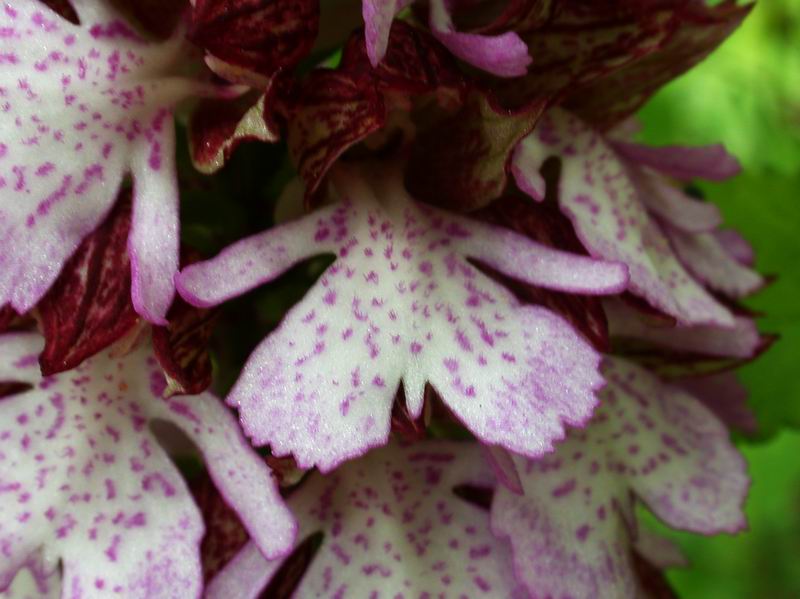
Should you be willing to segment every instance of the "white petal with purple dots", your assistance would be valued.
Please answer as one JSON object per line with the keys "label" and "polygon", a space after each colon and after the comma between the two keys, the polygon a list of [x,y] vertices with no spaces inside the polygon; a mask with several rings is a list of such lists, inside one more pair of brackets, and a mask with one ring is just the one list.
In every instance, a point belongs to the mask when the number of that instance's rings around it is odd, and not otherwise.
{"label": "white petal with purple dots", "polygon": [[[0,589],[7,585],[40,551],[47,566],[62,564],[64,596],[79,599],[118,597],[149,599],[198,597],[203,584],[198,551],[204,524],[181,476],[148,427],[155,420],[165,420],[181,428],[202,452],[211,475],[228,502],[237,511],[261,550],[275,558],[292,545],[295,526],[263,461],[250,449],[224,405],[210,394],[162,399],[165,382],[147,343],[126,356],[118,359],[108,352],[87,360],[78,369],[34,382],[34,389],[0,400],[0,552]],[[0,361],[37,372],[36,356],[43,343],[37,334],[0,336]]]}
{"label": "white petal with purple dots", "polygon": [[547,112],[533,133],[520,143],[513,156],[512,169],[518,186],[538,201],[544,200],[546,184],[539,170],[548,158],[557,157],[561,164],[557,197],[562,211],[571,219],[579,238],[589,252],[596,257],[624,262],[630,269],[630,290],[686,325],[708,324],[722,326],[733,326],[733,317],[730,311],[713,297],[689,274],[675,255],[659,225],[648,213],[639,196],[637,187],[631,179],[625,164],[606,140],[576,117],[560,109],[554,109]]}
{"label": "white petal with purple dots", "polygon": [[[429,441],[402,448],[394,444],[372,452],[362,459],[350,462],[328,475],[312,474],[287,501],[300,522],[299,541],[321,531],[324,535],[322,544],[293,595],[297,597],[337,597],[343,599],[359,599],[373,597],[398,597],[529,598],[513,577],[508,543],[494,537],[490,529],[488,512],[456,495],[453,489],[463,485],[491,488],[495,480],[477,444]],[[247,546],[228,565],[209,586],[208,599],[257,598],[281,565],[280,561],[267,562],[252,546]]]}
{"label": "white petal with purple dots", "polygon": [[742,506],[748,486],[744,460],[729,441],[726,429],[699,401],[678,388],[670,387],[640,367],[617,358],[605,358],[603,373],[609,384],[601,393],[601,404],[587,429],[573,432],[552,454],[538,460],[516,459],[525,494],[521,496],[498,486],[492,507],[492,529],[512,542],[516,572],[536,597],[604,597],[634,598],[642,596],[631,563],[631,551],[637,535],[633,500],[640,499],[665,523],[676,528],[707,534],[741,531],[745,524]]}
{"label": "white petal with purple dots", "polygon": [[143,41],[101,0],[73,1],[82,23],[75,26],[35,0],[0,1],[0,255],[0,306],[10,304],[19,312],[26,312],[43,296],[81,240],[97,227],[113,205],[124,176],[130,172],[134,185],[134,224],[129,243],[133,267],[133,301],[138,312],[152,322],[162,323],[174,293],[173,278],[178,266],[177,182],[174,167],[173,105],[191,95],[210,93],[199,82],[176,75],[186,54],[180,35],[162,44]]}
{"label": "white petal with purple dots", "polygon": [[401,379],[411,416],[421,414],[424,384],[429,381],[460,420],[483,441],[532,456],[545,454],[564,433],[564,424],[580,425],[589,418],[602,380],[596,371],[600,356],[559,316],[541,307],[521,305],[510,292],[478,271],[467,259],[476,259],[516,279],[563,291],[594,294],[613,293],[625,288],[626,272],[623,266],[552,250],[515,233],[414,203],[404,190],[400,170],[371,165],[362,173],[340,169],[334,177],[341,201],[298,220],[237,243],[212,260],[190,266],[177,278],[180,293],[194,305],[215,305],[277,277],[291,265],[311,256],[329,253],[338,257],[304,299],[290,311],[280,326],[253,353],[227,401],[239,409],[245,430],[257,444],[269,444],[276,455],[294,455],[302,467],[320,466],[324,471],[387,441],[392,403]]}

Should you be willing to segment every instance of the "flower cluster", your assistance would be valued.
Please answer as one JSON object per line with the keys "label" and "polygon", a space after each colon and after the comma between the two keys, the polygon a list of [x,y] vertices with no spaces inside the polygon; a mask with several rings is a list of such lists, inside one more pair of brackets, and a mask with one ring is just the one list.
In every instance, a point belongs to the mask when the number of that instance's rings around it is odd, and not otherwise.
{"label": "flower cluster", "polygon": [[[738,300],[764,286],[746,240],[722,227],[718,208],[691,194],[691,182],[734,177],[740,166],[722,147],[649,147],[636,143],[635,111],[660,87],[701,60],[735,29],[750,10],[733,2],[526,0],[494,1],[316,0],[0,0],[0,597],[140,598],[233,597],[620,597],[671,597],[663,571],[684,561],[676,547],[639,525],[636,506],[644,505],[668,526],[703,534],[741,531],[748,477],[728,430],[752,433],[756,425],[731,371],[770,345]],[[283,295],[271,282],[297,270],[318,273],[303,296],[257,341],[265,299]],[[270,145],[280,166],[247,162],[258,188],[282,186],[275,204],[242,198],[228,173],[241,155]],[[196,243],[187,215],[203,193],[213,207],[200,221],[212,244]],[[242,328],[255,349],[240,361]]]}

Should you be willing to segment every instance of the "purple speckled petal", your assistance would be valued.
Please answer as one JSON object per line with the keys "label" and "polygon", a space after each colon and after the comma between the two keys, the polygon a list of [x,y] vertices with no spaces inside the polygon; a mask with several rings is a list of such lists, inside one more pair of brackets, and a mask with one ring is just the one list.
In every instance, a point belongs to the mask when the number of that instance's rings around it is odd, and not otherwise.
{"label": "purple speckled petal", "polygon": [[677,255],[689,271],[709,288],[720,293],[736,299],[744,297],[757,291],[765,285],[766,281],[759,273],[743,264],[730,253],[713,232],[692,234],[668,226],[664,229]]}
{"label": "purple speckled petal", "polygon": [[415,0],[362,0],[362,13],[365,26],[366,50],[371,63],[374,68],[381,62],[386,52],[392,23],[396,14],[412,3]]}
{"label": "purple speckled petal", "polygon": [[[125,172],[133,174],[139,224],[132,234],[139,261],[134,286],[139,290],[134,299],[141,314],[154,321],[161,321],[173,295],[172,278],[177,266],[177,223],[174,206],[177,200],[173,168],[172,107],[180,99],[202,91],[198,82],[169,75],[182,56],[184,45],[180,35],[164,43],[144,42],[115,15],[106,2],[74,2],[83,25],[72,25],[35,0],[6,0],[0,3],[0,153],[0,305],[11,303],[20,313],[28,310],[43,296],[81,240],[99,225],[111,207]],[[159,240],[155,247],[142,248],[142,237]],[[142,232],[139,227],[148,227],[156,222],[158,229]],[[165,208],[154,208],[155,202],[163,203]]]}
{"label": "purple speckled petal", "polygon": [[737,159],[726,151],[722,144],[717,144],[706,146],[668,146],[654,147],[624,142],[614,142],[614,148],[623,157],[635,163],[653,168],[668,176],[685,181],[697,178],[715,181],[720,181],[735,176],[741,171],[741,167]]}
{"label": "purple speckled petal", "polygon": [[430,4],[430,25],[432,34],[457,57],[478,68],[500,77],[518,77],[526,74],[528,65],[532,62],[527,46],[517,33],[509,31],[499,35],[485,35],[473,33],[464,33],[456,31],[447,6],[447,0],[432,0]]}
{"label": "purple speckled petal", "polygon": [[722,424],[694,398],[679,389],[668,386],[637,365],[615,358],[604,361],[603,373],[609,384],[601,393],[601,404],[587,429],[573,432],[552,454],[538,460],[518,459],[518,468],[526,492],[523,497],[498,486],[492,508],[492,529],[509,539],[514,549],[515,572],[536,597],[641,597],[631,561],[631,547],[637,535],[633,501],[638,497],[660,518],[671,526],[706,534],[740,531],[745,524],[741,507],[748,487],[744,460],[732,445]]}
{"label": "purple speckled petal", "polygon": [[563,423],[579,425],[588,418],[595,403],[593,391],[602,383],[596,371],[599,357],[564,320],[542,307],[521,305],[511,293],[473,267],[466,258],[484,260],[501,272],[535,285],[597,293],[616,292],[625,285],[625,267],[548,249],[520,235],[413,202],[403,189],[401,173],[370,164],[364,175],[338,169],[333,176],[341,202],[232,246],[212,261],[191,265],[178,276],[178,289],[187,300],[198,305],[213,305],[272,279],[301,259],[330,252],[338,258],[275,331],[254,351],[227,401],[240,409],[244,430],[259,444],[270,444],[275,455],[293,454],[302,468],[316,465],[325,470],[387,441],[392,403],[402,380],[409,412],[414,419],[421,413],[424,384],[430,382],[453,412],[483,441],[531,456],[543,454],[563,435]]}
{"label": "purple speckled petal", "polygon": [[179,224],[178,203],[179,197],[175,158],[175,133],[171,114],[164,110],[155,117],[150,126],[154,137],[148,146],[141,145],[132,152],[131,165],[135,181],[134,192],[134,204],[128,248],[131,261],[132,281],[131,297],[135,310],[151,323],[163,326],[167,324],[166,315],[174,296],[174,278],[179,266]]}
{"label": "purple speckled petal", "polygon": [[688,352],[711,356],[747,359],[755,356],[763,347],[763,341],[754,320],[744,317],[736,316],[732,327],[723,328],[711,326],[653,326],[636,311],[629,308],[623,303],[617,300],[607,300],[604,304],[609,326],[609,334],[614,337],[636,339],[646,341],[662,347],[682,352]]}
{"label": "purple speckled petal", "polygon": [[[491,488],[496,483],[477,445],[428,441],[404,448],[392,445],[372,452],[362,459],[347,464],[329,475],[314,474],[287,500],[301,524],[299,540],[318,532],[324,532],[324,540],[293,596],[300,597],[338,597],[345,599],[404,596],[413,597],[528,598],[514,579],[508,545],[491,534],[487,512],[457,496],[453,491],[454,487],[469,485]],[[246,547],[209,587],[207,599],[253,598],[277,568]]]}
{"label": "purple speckled petal", "polygon": [[[203,452],[210,472],[218,487],[242,518],[260,548],[269,555],[278,556],[292,545],[294,526],[265,465],[247,445],[235,421],[220,401],[209,395],[162,399],[165,381],[147,343],[120,359],[113,351],[97,355],[75,370],[36,381],[33,389],[0,401],[0,482],[0,589],[9,583],[35,552],[42,551],[46,564],[62,559],[64,595],[75,599],[102,598],[114,595],[141,599],[198,597],[203,582],[198,552],[204,524],[182,478],[148,427],[153,420],[167,420],[184,430]],[[0,363],[16,360],[23,352],[20,336],[0,337]],[[28,353],[42,343],[34,334],[26,336]]]}
{"label": "purple speckled petal", "polygon": [[557,108],[546,113],[536,130],[518,145],[512,164],[512,170],[519,186],[536,200],[544,199],[545,183],[538,170],[551,155],[561,160],[561,173],[559,185],[559,202],[562,210],[572,221],[578,236],[588,251],[596,257],[622,262],[628,266],[630,273],[630,289],[659,309],[688,325],[707,324],[730,327],[733,323],[733,314],[688,274],[675,255],[659,225],[649,216],[623,163],[612,148],[601,136],[575,117]]}

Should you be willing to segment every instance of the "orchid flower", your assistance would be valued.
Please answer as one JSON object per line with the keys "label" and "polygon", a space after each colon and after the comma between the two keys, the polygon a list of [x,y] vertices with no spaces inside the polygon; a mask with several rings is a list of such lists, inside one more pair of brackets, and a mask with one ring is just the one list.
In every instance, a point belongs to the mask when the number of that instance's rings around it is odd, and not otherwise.
{"label": "orchid flower", "polygon": [[[735,172],[737,164],[717,148],[698,148],[688,155],[679,148],[654,149],[623,145],[623,155],[607,140],[576,117],[562,110],[551,110],[542,118],[535,131],[521,142],[514,153],[512,170],[517,184],[538,202],[544,199],[546,185],[539,169],[549,157],[557,157],[562,165],[558,185],[558,200],[562,211],[570,218],[582,243],[594,257],[626,263],[630,273],[630,290],[684,325],[734,326],[734,315],[705,288],[704,281],[716,289],[723,288],[735,296],[747,295],[763,284],[762,278],[732,257],[710,231],[720,223],[716,207],[686,197],[660,175],[642,170],[635,162],[631,164],[625,156],[638,156],[653,168],[660,166],[667,175],[716,177],[720,170],[724,177]],[[704,160],[692,159],[698,153]],[[689,270],[699,273],[698,279]]]}
{"label": "orchid flower", "polygon": [[429,381],[458,418],[481,439],[533,457],[551,450],[553,441],[563,436],[563,424],[581,425],[590,415],[601,380],[596,372],[599,357],[562,319],[547,310],[521,304],[467,261],[470,257],[527,283],[573,293],[606,294],[623,290],[627,277],[624,267],[552,250],[516,234],[417,204],[404,192],[399,172],[374,165],[362,172],[341,170],[336,183],[341,200],[306,217],[239,242],[209,262],[192,265],[182,272],[177,283],[183,298],[197,306],[213,306],[271,280],[302,259],[330,252],[338,257],[307,297],[291,311],[284,323],[255,350],[227,401],[239,408],[246,433],[259,445],[268,444],[276,455],[294,454],[301,466],[329,469],[387,440],[391,407],[399,381],[403,382],[407,404],[413,418],[422,414],[424,385]]}
{"label": "orchid flower", "polygon": [[37,355],[43,343],[36,333],[12,333],[0,337],[0,378],[28,384],[31,389],[0,401],[0,547],[4,558],[0,567],[0,589],[8,586],[22,568],[31,568],[39,580],[61,562],[63,592],[75,597],[106,597],[110,595],[145,598],[198,596],[202,586],[199,549],[204,524],[181,477],[149,427],[155,421],[166,421],[180,428],[199,449],[218,488],[237,510],[263,554],[277,556],[292,543],[296,524],[281,502],[266,465],[247,445],[235,422],[215,397],[208,395],[162,399],[167,384],[147,343],[122,358],[110,351],[87,360],[75,370],[43,379],[37,369]]}
{"label": "orchid flower", "polygon": [[36,0],[6,0],[0,6],[0,132],[0,265],[0,305],[11,305],[20,313],[28,311],[40,300],[83,239],[96,228],[112,208],[125,175],[133,177],[133,223],[128,241],[131,258],[132,298],[137,312],[152,323],[163,324],[174,294],[173,276],[178,268],[178,187],[175,169],[175,137],[171,114],[181,99],[227,93],[199,79],[183,75],[189,56],[180,31],[164,43],[146,41],[134,32],[107,3],[97,0],[72,0],[81,24],[73,25]]}

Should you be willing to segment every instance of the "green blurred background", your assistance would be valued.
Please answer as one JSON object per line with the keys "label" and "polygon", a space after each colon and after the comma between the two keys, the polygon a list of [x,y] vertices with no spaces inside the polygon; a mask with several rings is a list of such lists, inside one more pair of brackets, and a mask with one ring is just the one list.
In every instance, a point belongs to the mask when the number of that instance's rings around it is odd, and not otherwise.
{"label": "green blurred background", "polygon": [[752,487],[747,509],[751,531],[737,535],[708,538],[666,532],[681,545],[694,567],[670,572],[669,577],[680,597],[688,599],[800,599],[800,433],[796,432],[800,426],[800,0],[760,0],[744,25],[710,58],[660,92],[642,111],[643,139],[653,143],[710,143],[721,141],[743,162],[744,174],[724,184],[704,184],[703,191],[721,207],[727,224],[737,227],[755,246],[760,271],[778,275],[778,281],[748,302],[748,306],[765,314],[760,320],[762,330],[779,333],[782,338],[765,356],[740,371],[740,377],[750,391],[750,402],[763,429],[758,440],[738,441],[750,464]]}

